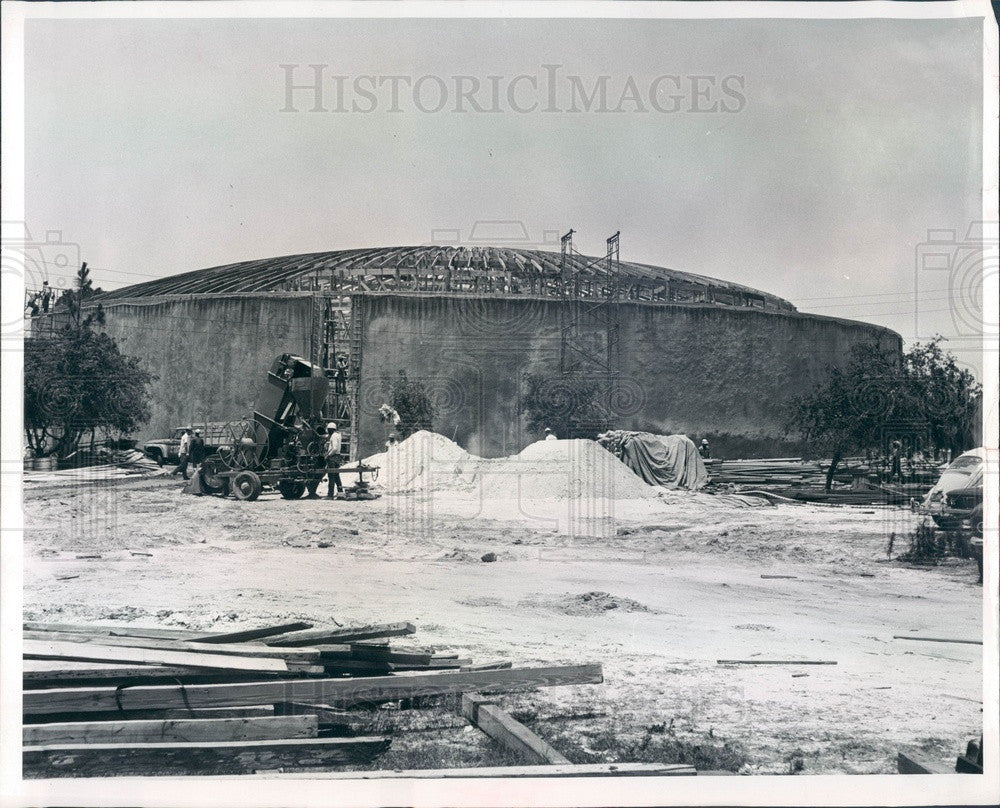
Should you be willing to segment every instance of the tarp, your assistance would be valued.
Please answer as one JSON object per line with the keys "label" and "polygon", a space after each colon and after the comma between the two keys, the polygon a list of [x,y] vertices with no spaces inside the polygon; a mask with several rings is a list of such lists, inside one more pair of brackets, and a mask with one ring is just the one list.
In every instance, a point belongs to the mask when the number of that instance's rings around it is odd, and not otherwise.
{"label": "tarp", "polygon": [[622,461],[647,483],[671,489],[681,488],[695,490],[702,488],[709,480],[705,465],[693,441],[684,435],[657,435],[645,432],[628,432],[621,431],[601,436],[599,441],[618,455]]}

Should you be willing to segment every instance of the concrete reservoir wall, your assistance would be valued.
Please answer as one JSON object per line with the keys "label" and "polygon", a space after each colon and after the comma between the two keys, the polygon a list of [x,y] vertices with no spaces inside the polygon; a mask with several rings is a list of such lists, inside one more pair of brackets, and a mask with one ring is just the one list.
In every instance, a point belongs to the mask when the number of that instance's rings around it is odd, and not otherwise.
{"label": "concrete reservoir wall", "polygon": [[[852,344],[878,340],[886,349],[901,350],[901,337],[887,329],[853,321],[796,313],[781,313],[706,305],[621,304],[618,362],[622,376],[614,407],[619,428],[704,437],[742,451],[735,457],[780,452],[792,444],[784,439],[788,400],[823,379],[829,366],[845,362]],[[362,405],[361,438],[363,453],[380,450],[389,429],[376,416],[388,382],[401,369],[427,386],[437,407],[434,428],[477,455],[500,456],[517,452],[539,436],[527,433],[520,405],[526,373],[544,374],[559,385],[561,341],[565,329],[575,342],[606,353],[606,328],[580,303],[539,299],[430,297],[368,294],[353,299],[363,318]]]}
{"label": "concrete reservoir wall", "polygon": [[140,358],[147,370],[159,376],[151,387],[151,420],[137,435],[140,441],[167,436],[177,426],[208,421],[231,421],[250,414],[274,357],[284,352],[308,356],[310,343],[311,302],[308,296],[281,296],[273,294],[211,295],[143,299],[106,303],[106,332],[115,338],[123,353]]}
{"label": "concrete reservoir wall", "polygon": [[[900,336],[879,326],[813,315],[727,308],[715,305],[622,303],[617,358],[621,373],[620,394],[614,405],[619,427],[708,438],[724,453],[727,444],[740,447],[737,456],[782,452],[788,399],[824,378],[828,366],[844,362],[852,344],[876,340],[894,351],[901,348]],[[436,405],[434,428],[474,453],[492,457],[515,453],[539,436],[528,433],[520,406],[526,373],[543,374],[559,385],[562,335],[599,353],[606,349],[606,331],[583,304],[549,299],[365,294],[352,297],[363,332],[360,433],[362,457],[380,450],[390,429],[377,418],[390,381],[402,370],[427,386]],[[158,378],[152,386],[152,419],[137,436],[141,440],[164,436],[180,424],[237,419],[250,413],[272,359],[285,352],[308,356],[312,323],[311,297],[302,294],[247,293],[132,299],[106,303],[107,329],[126,354],[137,356]]]}

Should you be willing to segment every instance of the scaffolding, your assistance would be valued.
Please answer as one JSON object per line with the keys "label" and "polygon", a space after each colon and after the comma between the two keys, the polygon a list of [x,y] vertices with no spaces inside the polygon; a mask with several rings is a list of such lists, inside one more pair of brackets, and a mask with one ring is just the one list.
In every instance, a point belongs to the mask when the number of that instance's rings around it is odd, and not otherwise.
{"label": "scaffolding", "polygon": [[597,394],[587,418],[579,424],[581,432],[590,433],[604,431],[614,426],[614,404],[617,399],[621,375],[621,296],[620,230],[606,240],[606,254],[601,258],[589,260],[581,266],[575,261],[566,262],[566,258],[583,258],[574,251],[572,239],[574,231],[570,230],[562,239],[562,264],[576,267],[563,279],[569,287],[578,288],[583,281],[595,287],[589,297],[574,297],[565,311],[560,344],[560,369],[564,377],[594,381],[597,385]]}

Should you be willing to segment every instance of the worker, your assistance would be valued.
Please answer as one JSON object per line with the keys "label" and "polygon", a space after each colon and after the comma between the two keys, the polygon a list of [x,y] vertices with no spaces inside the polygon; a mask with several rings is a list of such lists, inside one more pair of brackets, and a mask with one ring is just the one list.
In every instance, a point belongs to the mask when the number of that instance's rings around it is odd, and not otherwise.
{"label": "worker", "polygon": [[341,354],[337,358],[334,377],[335,387],[334,391],[336,395],[346,395],[347,391],[347,380],[348,364],[347,357]]}
{"label": "worker", "polygon": [[397,445],[397,439],[395,433],[389,435],[387,440],[385,444],[386,451],[388,451]]}
{"label": "worker", "polygon": [[195,429],[190,443],[189,452],[191,464],[198,468],[204,461],[206,454],[205,442],[200,429]]}
{"label": "worker", "polygon": [[47,280],[43,282],[41,298],[41,307],[43,313],[48,313],[52,297],[52,290]]}
{"label": "worker", "polygon": [[901,483],[903,480],[902,469],[901,465],[902,457],[902,443],[898,440],[894,440],[891,445],[891,455],[890,453],[891,469],[889,475],[888,482],[892,482],[897,477]]}
{"label": "worker", "polygon": [[555,435],[550,428],[546,427],[544,430],[545,434],[545,441],[554,441],[559,439]]}
{"label": "worker", "polygon": [[711,457],[711,453],[709,443],[707,439],[702,439],[701,443],[699,447],[699,453],[703,459],[708,459]]}
{"label": "worker", "polygon": [[[325,454],[328,468],[339,468],[342,461],[342,435],[335,420],[327,423],[327,441]],[[327,498],[336,498],[338,489],[343,494],[343,488],[339,474],[334,471],[328,471],[328,489]]]}
{"label": "worker", "polygon": [[171,476],[175,475],[180,471],[185,481],[189,479],[187,470],[189,462],[191,441],[192,441],[192,429],[186,428],[180,440],[179,451],[179,461],[177,467],[171,472]]}

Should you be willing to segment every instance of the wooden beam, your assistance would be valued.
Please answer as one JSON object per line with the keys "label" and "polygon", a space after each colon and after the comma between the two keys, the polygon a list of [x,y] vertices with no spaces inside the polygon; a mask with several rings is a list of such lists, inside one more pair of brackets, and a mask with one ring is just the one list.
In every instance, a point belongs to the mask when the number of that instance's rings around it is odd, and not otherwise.
{"label": "wooden beam", "polygon": [[379,637],[401,636],[415,633],[416,628],[412,623],[405,623],[381,624],[333,629],[318,629],[310,631],[295,632],[266,639],[266,645],[285,647],[306,646],[331,643],[338,644]]}
{"label": "wooden beam", "polygon": [[109,743],[140,743],[275,740],[285,738],[316,738],[318,733],[318,719],[314,714],[282,717],[146,720],[100,721],[52,723],[23,726],[23,745],[82,744]]}
{"label": "wooden beam", "polygon": [[723,660],[719,659],[716,664],[725,665],[836,665],[838,661],[818,660],[758,660],[754,659],[738,660]]}
{"label": "wooden beam", "polygon": [[464,693],[461,702],[461,714],[484,733],[499,743],[505,748],[521,756],[530,764],[570,764],[569,760],[532,731],[495,705],[491,704],[479,694]]}
{"label": "wooden beam", "polygon": [[155,638],[105,636],[99,637],[76,633],[25,631],[22,636],[26,640],[35,640],[49,642],[66,642],[107,646],[183,651],[202,654],[207,653],[227,655],[284,659],[289,661],[314,662],[320,660],[320,653],[318,649],[306,647],[286,648],[276,648],[257,643],[232,643],[223,645],[201,642]]}
{"label": "wooden beam", "polygon": [[23,655],[25,659],[44,659],[134,663],[156,665],[177,665],[189,667],[278,672],[287,671],[288,667],[284,660],[265,658],[253,658],[224,655],[112,646],[103,646],[86,643],[64,642],[49,642],[26,640],[23,644]]}
{"label": "wooden beam", "polygon": [[892,639],[911,640],[929,642],[949,643],[966,644],[983,645],[983,640],[947,638],[926,637],[918,636],[894,635]]}
{"label": "wooden beam", "polygon": [[83,624],[49,623],[27,621],[22,624],[25,631],[39,631],[80,633],[95,636],[107,636],[138,637],[185,640],[200,636],[205,636],[204,632],[188,630],[143,627],[126,625],[101,625]]}
{"label": "wooden beam", "polygon": [[223,643],[240,643],[312,628],[314,624],[306,622],[295,622],[287,624],[260,628],[222,634],[215,633],[205,634],[191,639],[193,642],[210,643],[214,644]]}
{"label": "wooden beam", "polygon": [[231,742],[62,745],[30,746],[23,748],[23,777],[28,778],[51,777],[95,777],[133,775],[194,775],[249,774],[259,770],[290,769],[306,770],[327,768],[341,764],[369,763],[388,748],[390,739],[379,737],[362,737]]}
{"label": "wooden beam", "polygon": [[327,704],[337,708],[360,703],[378,703],[413,697],[443,695],[474,691],[505,691],[518,689],[565,685],[598,684],[604,681],[600,664],[586,665],[465,672],[443,672],[387,676],[329,679],[305,679],[226,684],[179,686],[136,686],[119,690],[115,688],[82,688],[27,691],[22,694],[23,713],[30,714],[88,711],[113,711],[117,709],[160,709],[257,705],[263,703],[293,702]]}
{"label": "wooden beam", "polygon": [[362,715],[341,710],[322,704],[285,703],[275,703],[274,710],[276,715],[291,716],[303,715],[316,717],[320,726],[348,726],[359,723],[363,719]]}
{"label": "wooden beam", "polygon": [[900,751],[897,756],[897,769],[900,774],[955,774],[955,768],[935,761],[920,760],[912,757]]}
{"label": "wooden beam", "polygon": [[282,779],[335,779],[339,780],[416,779],[512,778],[610,777],[615,776],[694,776],[699,774],[692,765],[683,764],[630,763],[511,766],[470,768],[365,771],[341,772],[316,772],[308,774],[266,774],[259,777],[274,777]]}
{"label": "wooden beam", "polygon": [[501,660],[501,661],[465,665],[461,667],[461,671],[476,671],[491,670],[510,669],[513,664],[509,661],[505,661]]}
{"label": "wooden beam", "polygon": [[42,716],[32,715],[24,715],[24,724],[59,722],[142,720],[154,720],[159,721],[171,719],[259,718],[276,715],[274,705],[256,705],[258,706],[189,709],[141,710],[131,710],[107,712],[63,713],[50,714]]}

